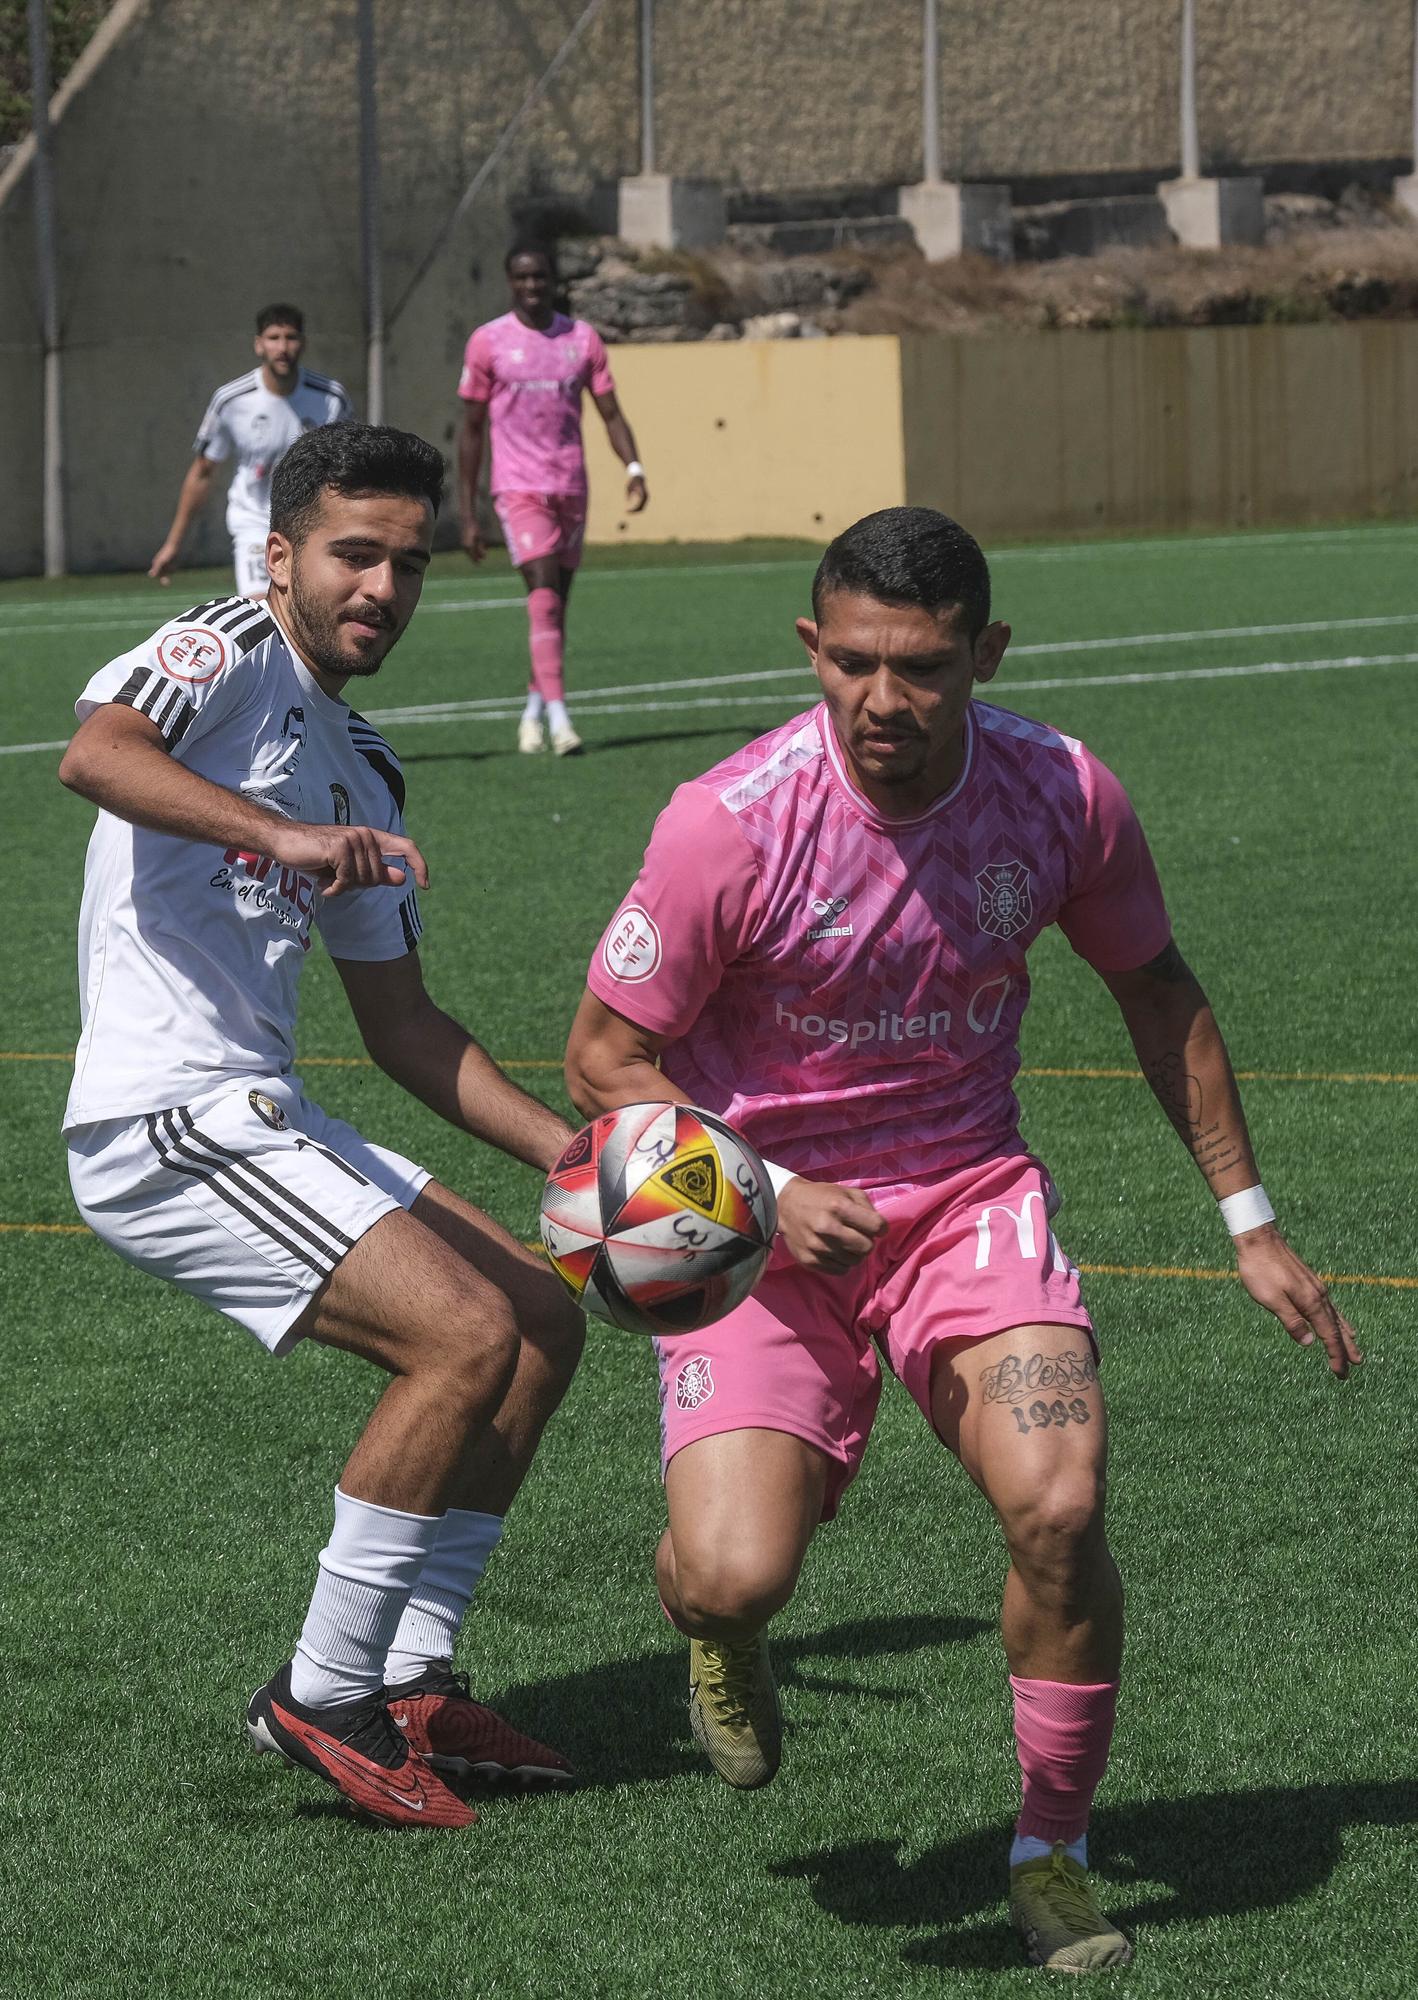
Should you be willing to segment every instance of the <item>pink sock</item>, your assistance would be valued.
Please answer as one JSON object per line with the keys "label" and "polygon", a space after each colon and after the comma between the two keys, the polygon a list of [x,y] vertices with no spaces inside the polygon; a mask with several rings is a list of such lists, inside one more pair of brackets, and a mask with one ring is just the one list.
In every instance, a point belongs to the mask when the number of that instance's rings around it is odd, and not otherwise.
{"label": "pink sock", "polygon": [[1077,1841],[1086,1833],[1093,1798],[1105,1770],[1113,1732],[1119,1683],[1077,1685],[1011,1677],[1016,1745],[1023,1779],[1023,1801],[1015,1832],[1052,1843]]}
{"label": "pink sock", "polygon": [[532,681],[547,703],[564,700],[564,606],[558,590],[548,587],[532,589],[527,599],[530,629],[530,648]]}

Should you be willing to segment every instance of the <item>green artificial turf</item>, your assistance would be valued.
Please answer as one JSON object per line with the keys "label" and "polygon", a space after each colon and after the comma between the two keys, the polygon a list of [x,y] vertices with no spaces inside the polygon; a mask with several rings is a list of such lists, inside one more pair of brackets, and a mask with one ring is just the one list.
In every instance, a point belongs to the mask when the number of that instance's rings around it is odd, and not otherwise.
{"label": "green artificial turf", "polygon": [[[16,1994],[334,1996],[1003,1994],[1032,1987],[1005,1922],[1003,1858],[1016,1784],[997,1622],[999,1539],[975,1492],[890,1384],[862,1477],[816,1547],[775,1643],[791,1730],[783,1774],[765,1793],[734,1796],[701,1768],[683,1717],[683,1647],[657,1610],[649,1560],[661,1520],[654,1369],[647,1345],[593,1324],[586,1361],[515,1512],[464,1642],[478,1690],[573,1757],[585,1781],[570,1797],[489,1797],[469,1835],[402,1836],[361,1829],[315,1781],[244,1753],[243,1700],[290,1651],[328,1524],[331,1486],[379,1386],[357,1362],[311,1347],[276,1365],[245,1335],[76,1234],[57,1130],[77,1023],[73,939],[90,810],[55,784],[56,750],[0,756],[7,866],[0,873],[0,1076],[6,1534],[0,1991]],[[1119,1733],[1093,1836],[1105,1903],[1138,1937],[1135,1967],[1105,1982],[1118,1995],[1410,1996],[1418,1827],[1411,1712],[1418,1240],[1415,1230],[1414,669],[1418,648],[1418,528],[1399,527],[999,551],[995,594],[1017,640],[997,698],[1085,738],[1124,777],[1148,826],[1182,945],[1209,987],[1241,1070],[1267,1183],[1299,1250],[1333,1275],[1369,1358],[1339,1387],[1226,1280],[1178,1273],[1224,1269],[1227,1241],[1197,1176],[1135,1076],[1024,1075],[1026,1129],[1066,1190],[1061,1236],[1077,1261],[1144,1273],[1089,1278],[1113,1418],[1112,1535],[1129,1587],[1130,1642]],[[526,638],[516,579],[440,557],[415,626],[365,700],[404,758],[411,828],[432,864],[423,958],[433,994],[563,1109],[558,1061],[588,955],[672,786],[811,701],[791,622],[805,608],[813,551],[786,545],[593,553],[571,603],[570,685],[586,758],[530,761],[513,750]],[[207,572],[161,595],[139,578],[0,585],[4,744],[60,740],[87,674],[224,579]],[[528,1233],[537,1180],[456,1134],[366,1066],[329,964],[312,953],[299,1043],[322,1101]],[[1123,1029],[1098,981],[1051,935],[1037,949],[1026,1070],[1128,1070]],[[420,718],[409,710],[481,700],[499,711]],[[1270,662],[1276,673],[1163,678]]]}

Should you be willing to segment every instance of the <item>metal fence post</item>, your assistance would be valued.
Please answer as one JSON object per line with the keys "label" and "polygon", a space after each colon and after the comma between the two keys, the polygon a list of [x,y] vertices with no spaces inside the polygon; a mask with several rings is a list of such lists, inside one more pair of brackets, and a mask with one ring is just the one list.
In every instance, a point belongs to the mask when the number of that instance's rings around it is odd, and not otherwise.
{"label": "metal fence post", "polygon": [[385,328],[383,306],[382,244],[379,205],[379,168],[374,0],[358,0],[358,84],[359,108],[360,233],[367,358],[366,374],[368,422],[378,425],[384,421]]}
{"label": "metal fence post", "polygon": [[1194,180],[1200,176],[1200,161],[1196,93],[1196,33],[1195,0],[1183,0],[1180,99],[1181,155],[1181,179]]}
{"label": "metal fence post", "polygon": [[44,353],[43,388],[43,536],[45,575],[64,575],[67,561],[65,524],[61,359],[51,145],[50,88],[47,30],[43,0],[28,0],[28,33],[32,91],[33,173],[36,247]]}
{"label": "metal fence post", "polygon": [[923,182],[935,186],[941,179],[941,162],[939,96],[939,33],[938,0],[923,0],[923,75],[922,84]]}
{"label": "metal fence post", "polygon": [[655,173],[655,132],[654,115],[655,103],[654,46],[654,0],[639,0],[640,33],[641,149],[640,172],[643,177]]}

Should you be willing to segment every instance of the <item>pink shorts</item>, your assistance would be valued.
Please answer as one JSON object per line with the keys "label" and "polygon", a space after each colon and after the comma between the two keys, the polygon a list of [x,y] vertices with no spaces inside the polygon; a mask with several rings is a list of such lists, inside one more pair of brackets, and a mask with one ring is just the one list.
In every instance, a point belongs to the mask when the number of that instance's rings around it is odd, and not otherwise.
{"label": "pink shorts", "polygon": [[929,1184],[870,1191],[891,1225],[862,1265],[842,1276],[807,1272],[779,1243],[752,1298],[713,1326],[655,1341],[661,1374],[662,1464],[697,1439],[743,1428],[775,1429],[803,1438],[833,1462],[823,1512],[829,1519],[861,1463],[881,1390],[880,1355],[930,1421],[932,1365],[944,1343],[985,1338],[1018,1325],[1065,1324],[1092,1331],[1076,1271],[1056,1242],[1047,1217],[1056,1203],[1047,1171],[1033,1156],[1015,1155],[991,1160]]}
{"label": "pink shorts", "polygon": [[586,527],[587,501],[586,494],[538,494],[510,492],[494,495],[494,505],[512,563],[519,568],[534,560],[554,556],[561,568],[571,570],[579,566]]}

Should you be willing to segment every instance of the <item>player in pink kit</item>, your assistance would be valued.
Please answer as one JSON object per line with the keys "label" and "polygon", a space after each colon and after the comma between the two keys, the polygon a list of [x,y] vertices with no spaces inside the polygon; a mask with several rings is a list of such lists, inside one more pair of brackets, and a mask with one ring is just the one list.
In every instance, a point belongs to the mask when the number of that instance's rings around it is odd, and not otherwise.
{"label": "player in pink kit", "polygon": [[669,1525],[656,1561],[665,1610],[691,1641],[690,1722],[714,1766],[731,1785],[764,1784],[778,1768],[781,1730],[764,1629],[791,1594],[810,1539],[857,1471],[877,1403],[883,1359],[995,1509],[1011,1557],[1002,1611],[1024,1797],[1011,1856],[1010,1910],[1033,1962],[1071,1973],[1127,1962],[1130,1943],[1100,1912],[1087,1872],[1087,1820],[1111,1742],[1122,1652],[1122,1588],[1103,1530],[1106,1424],[1095,1343],[1075,1270],[1050,1228],[1057,1201],[1046,1169],[1023,1145],[1013,1089],[1030,945],[1053,922],[1100,975],[1123,1013],[1147,1079],[1222,1206],[1244,1283],[1302,1345],[1319,1338],[1338,1377],[1360,1359],[1351,1330],[1277,1230],[1259,1178],[1226,1049],[1202,990],[1177,951],[1144,835],[1120,782],[1073,738],[972,698],[1000,667],[1010,628],[990,619],[989,569],[973,538],[942,514],[897,507],[861,520],[827,549],[799,632],[816,668],[823,701],[678,790],[657,822],[640,876],[597,950],[566,1058],[568,1087],[587,1115],[627,1102],[683,1099],[722,1113],[763,1151],[779,1194],[780,1241],[754,1297],[716,1326],[659,1342]]}
{"label": "player in pink kit", "polygon": [[589,389],[616,452],[627,467],[627,508],[638,513],[648,502],[648,489],[631,430],[620,410],[604,344],[593,326],[555,311],[556,272],[551,254],[540,246],[516,246],[504,262],[513,296],[513,311],[474,330],[467,344],[458,394],[465,405],[458,454],[463,546],[475,564],[486,554],[476,512],[477,486],[490,422],[492,439],[491,491],[510,558],[523,577],[528,593],[531,680],[518,738],[519,750],[533,754],[545,748],[547,726],[556,755],[575,754],[584,748],[565,707],[564,644],[566,607],[584,539],[588,488],[581,427],[582,394]]}

